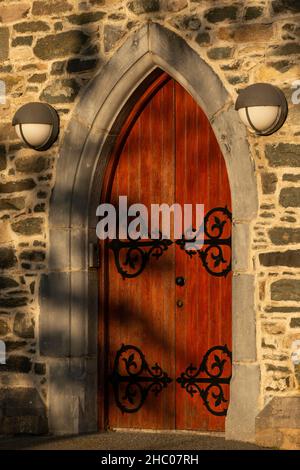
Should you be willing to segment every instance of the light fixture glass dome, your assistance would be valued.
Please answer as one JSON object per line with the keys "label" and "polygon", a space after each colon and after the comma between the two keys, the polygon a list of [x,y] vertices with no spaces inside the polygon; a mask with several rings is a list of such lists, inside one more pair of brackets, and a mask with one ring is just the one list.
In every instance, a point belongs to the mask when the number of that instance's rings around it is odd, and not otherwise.
{"label": "light fixture glass dome", "polygon": [[46,150],[51,147],[58,137],[59,129],[59,118],[55,109],[51,106],[45,103],[33,102],[22,106],[16,113],[12,123],[16,130],[16,132],[20,139],[29,147],[39,151]]}
{"label": "light fixture glass dome", "polygon": [[53,125],[49,124],[17,124],[15,127],[17,135],[19,136],[19,138],[32,147],[37,148],[43,147],[49,140],[53,129]]}
{"label": "light fixture glass dome", "polygon": [[[240,108],[238,111],[240,117],[242,121],[251,131],[255,132],[255,128],[256,129],[261,132],[267,131],[273,127],[277,122],[280,115],[280,106],[255,106],[251,107],[245,108]],[[252,128],[248,118],[249,117],[251,122],[254,128]],[[248,116],[246,115],[248,111]]]}

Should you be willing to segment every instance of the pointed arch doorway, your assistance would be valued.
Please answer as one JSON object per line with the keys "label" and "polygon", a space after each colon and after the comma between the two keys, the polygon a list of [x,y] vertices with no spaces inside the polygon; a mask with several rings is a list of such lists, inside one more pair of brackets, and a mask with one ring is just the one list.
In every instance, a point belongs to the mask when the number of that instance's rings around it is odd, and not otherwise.
{"label": "pointed arch doorway", "polygon": [[231,197],[225,162],[211,126],[205,114],[184,88],[167,74],[157,69],[136,94],[136,103],[124,125],[108,165],[104,180],[102,200],[118,207],[119,196],[128,196],[128,203],[143,203],[150,213],[151,204],[193,204],[204,204],[205,218],[205,245],[199,250],[186,250],[184,244],[170,239],[135,241],[128,238],[102,244],[102,264],[99,271],[102,288],[100,294],[105,303],[102,309],[106,326],[106,356],[102,356],[103,374],[100,403],[100,414],[104,413],[105,426],[109,428],[176,429],[210,431],[223,431],[228,407],[231,369]]}
{"label": "pointed arch doorway", "polygon": [[256,313],[254,305],[255,279],[250,253],[251,226],[257,215],[258,202],[255,170],[251,157],[245,129],[233,107],[232,98],[217,75],[196,50],[175,33],[156,23],[151,23],[129,33],[122,45],[81,92],[60,146],[55,183],[50,205],[49,226],[50,247],[48,269],[41,277],[40,304],[40,352],[48,366],[49,374],[49,427],[53,434],[75,434],[103,429],[103,422],[99,421],[98,380],[102,378],[98,359],[106,351],[99,349],[105,330],[98,330],[99,314],[99,274],[94,249],[98,244],[96,233],[96,209],[99,203],[107,161],[123,126],[134,92],[156,67],[160,67],[168,73],[190,93],[209,119],[225,159],[231,189],[233,222],[232,291],[232,332],[233,374],[230,386],[230,404],[226,420],[225,436],[230,439],[255,440],[255,418],[259,410],[260,386],[260,367],[256,353]]}

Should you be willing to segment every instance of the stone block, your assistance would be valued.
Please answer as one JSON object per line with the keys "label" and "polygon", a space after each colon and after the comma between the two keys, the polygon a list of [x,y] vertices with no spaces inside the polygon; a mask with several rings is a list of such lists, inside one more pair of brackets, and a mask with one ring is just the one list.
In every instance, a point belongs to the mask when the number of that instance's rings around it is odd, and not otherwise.
{"label": "stone block", "polygon": [[207,11],[204,15],[207,20],[212,23],[216,23],[227,20],[235,20],[237,17],[238,8],[235,6],[225,6],[221,7],[213,8]]}
{"label": "stone block", "polygon": [[261,265],[269,267],[272,266],[279,266],[296,267],[300,267],[300,250],[289,250],[282,252],[273,252],[263,253],[259,254],[259,260]]}
{"label": "stone block", "polygon": [[[16,159],[15,164],[17,171],[21,172],[22,173],[40,173],[44,171],[49,169],[50,163],[50,161],[48,157],[33,155],[35,156],[24,157],[20,157]],[[31,79],[35,76],[33,76],[28,80],[31,81],[36,81]],[[45,77],[46,77],[46,74],[40,74]],[[37,83],[40,80],[36,79]]]}
{"label": "stone block", "polygon": [[[245,364],[234,364],[233,369],[233,376],[231,381],[230,396],[230,403],[225,424],[226,439],[230,439],[240,441],[246,441],[253,442],[255,439],[255,419],[258,413],[258,402],[260,390],[260,367],[256,364]],[[234,407],[230,405],[234,403]]]}
{"label": "stone block", "polygon": [[276,184],[278,180],[278,179],[275,173],[265,172],[264,171],[261,175],[261,179],[262,185],[263,194],[273,194],[276,190]]}
{"label": "stone block", "polygon": [[30,10],[30,6],[31,6],[29,2],[19,2],[17,3],[9,0],[8,4],[0,5],[0,21],[3,23],[8,23],[13,22],[19,20],[23,18],[26,18]]}
{"label": "stone block", "polygon": [[44,17],[53,15],[57,16],[58,14],[67,12],[73,10],[72,3],[66,0],[38,0],[33,2],[32,11],[32,15],[46,16]]}
{"label": "stone block", "polygon": [[[79,357],[84,356],[86,352],[86,329],[88,324],[88,294],[87,277],[85,272],[78,271],[66,273],[53,272],[43,276],[41,286],[41,298],[43,306],[43,314],[40,318],[40,348],[42,354],[52,357],[62,357],[66,356]],[[89,322],[93,322],[93,318],[89,318]]]}
{"label": "stone block", "polygon": [[44,363],[35,363],[34,366],[34,373],[38,375],[45,375],[46,373],[46,364]]}
{"label": "stone block", "polygon": [[26,180],[12,181],[5,183],[0,183],[0,193],[10,193],[28,191],[36,187],[36,183],[31,179],[24,179]]}
{"label": "stone block", "polygon": [[0,269],[7,269],[11,268],[15,266],[17,262],[17,258],[16,258],[14,249],[9,247],[0,247]]}
{"label": "stone block", "polygon": [[162,10],[164,10],[172,12],[177,12],[187,7],[188,3],[188,1],[186,0],[160,0],[160,5]]}
{"label": "stone block", "polygon": [[30,388],[19,387],[17,388],[2,388],[0,391],[0,434],[32,434],[39,435],[48,433],[48,425],[45,405],[39,395],[36,389]]}
{"label": "stone block", "polygon": [[80,25],[84,25],[90,23],[96,22],[104,18],[106,14],[105,12],[97,11],[93,12],[86,12],[76,15],[71,15],[67,17],[68,19],[71,24]]}
{"label": "stone block", "polygon": [[126,6],[130,9],[129,10],[138,15],[146,13],[150,13],[157,12],[160,10],[160,5],[159,0],[137,0],[133,1],[130,1]]}
{"label": "stone block", "polygon": [[201,32],[196,36],[195,41],[200,45],[205,45],[210,43],[210,37],[209,33],[205,32]]}
{"label": "stone block", "polygon": [[3,61],[7,59],[8,59],[9,53],[9,29],[6,27],[0,27],[0,60]]}
{"label": "stone block", "polygon": [[41,262],[45,260],[45,253],[44,251],[36,250],[25,250],[21,252],[20,257],[21,260],[26,260],[32,262]]}
{"label": "stone block", "polygon": [[208,51],[207,54],[209,58],[215,60],[219,60],[228,59],[232,57],[234,50],[233,48],[229,47],[216,47],[218,48],[213,48]]}
{"label": "stone block", "polygon": [[20,36],[13,39],[11,45],[12,47],[25,46],[31,46],[33,41],[33,36]]}
{"label": "stone block", "polygon": [[269,51],[269,55],[280,56],[289,56],[295,54],[299,54],[300,52],[300,44],[299,44],[295,42],[290,42],[282,45],[272,46]]}
{"label": "stone block", "polygon": [[285,449],[300,449],[300,396],[295,396],[293,397],[274,397],[266,405],[258,415],[256,419],[256,443],[263,446],[274,447]]}
{"label": "stone block", "polygon": [[300,174],[284,174],[282,178],[283,181],[287,181],[296,183],[300,181]]}
{"label": "stone block", "polygon": [[300,302],[300,280],[294,279],[282,279],[277,281],[276,281],[271,284],[271,299],[277,301],[295,301]]}
{"label": "stone block", "polygon": [[249,267],[250,229],[249,224],[243,223],[234,222],[232,226],[232,267],[234,272],[243,271],[248,271]]}
{"label": "stone block", "polygon": [[67,63],[67,72],[70,73],[77,73],[89,71],[93,70],[99,64],[99,60],[97,59],[87,59],[89,60],[81,59],[69,59]]}
{"label": "stone block", "polygon": [[300,4],[295,0],[273,0],[272,3],[272,8],[274,12],[274,13],[278,14],[283,13],[288,13],[293,12],[295,13],[300,12]]}
{"label": "stone block", "polygon": [[300,144],[294,144],[280,143],[278,144],[270,144],[266,145],[265,152],[266,157],[271,167],[276,167],[284,166],[295,167],[300,167]]}
{"label": "stone block", "polygon": [[246,8],[245,15],[244,17],[246,21],[248,21],[256,19],[261,16],[262,16],[263,10],[263,8],[259,6],[250,6]]}
{"label": "stone block", "polygon": [[42,92],[40,96],[41,100],[52,104],[69,103],[73,103],[80,89],[80,85],[76,82],[78,81],[72,79],[66,78],[67,79],[56,80],[51,82]]}
{"label": "stone block", "polygon": [[1,337],[5,337],[10,331],[10,328],[8,322],[2,319],[0,319],[0,335]]}
{"label": "stone block", "polygon": [[1,144],[0,147],[0,171],[2,171],[6,169],[7,164],[6,155],[6,151],[5,146]]}
{"label": "stone block", "polygon": [[199,15],[193,14],[188,14],[190,15],[185,14],[185,15],[175,17],[175,18],[176,19],[172,20],[172,24],[179,30],[194,31],[199,31],[199,30],[201,26],[201,20]]}
{"label": "stone block", "polygon": [[254,307],[254,276],[247,274],[233,275],[232,291],[233,305],[232,331],[233,335],[233,353],[234,361],[256,361],[256,315]]}
{"label": "stone block", "polygon": [[281,60],[273,62],[269,62],[267,65],[280,72],[283,73],[287,72],[292,66],[291,62],[288,60],[284,59],[282,60]]}
{"label": "stone block", "polygon": [[82,432],[95,432],[98,430],[97,417],[97,412],[95,396],[97,388],[96,371],[97,363],[95,358],[85,359],[65,359],[53,359],[50,361],[49,374],[50,381],[49,398],[52,404],[51,411],[49,418],[49,425],[50,431],[56,434],[65,435],[76,434]]}
{"label": "stone block", "polygon": [[287,245],[300,243],[300,229],[285,227],[274,227],[268,231],[268,234],[272,243],[279,246],[282,245]]}
{"label": "stone block", "polygon": [[292,318],[290,322],[290,327],[293,328],[300,328],[300,318]]}
{"label": "stone block", "polygon": [[28,236],[38,235],[43,233],[43,227],[44,219],[37,217],[29,217],[24,219],[17,222],[12,223],[12,230],[17,233],[21,235]]}
{"label": "stone block", "polygon": [[267,306],[265,309],[266,312],[271,313],[291,313],[300,312],[300,307],[292,307],[294,306],[288,307],[281,307]]}
{"label": "stone block", "polygon": [[115,47],[115,46],[121,38],[125,35],[126,31],[123,27],[115,26],[110,24],[106,24],[104,28],[104,48],[106,52],[108,52]]}
{"label": "stone block", "polygon": [[273,35],[273,25],[269,24],[259,24],[251,24],[239,26],[225,27],[220,28],[218,32],[218,36],[221,40],[230,41],[237,43],[244,43],[248,42],[253,43],[253,42],[258,43],[268,41],[270,41]]}
{"label": "stone block", "polygon": [[[62,75],[65,69],[66,63],[66,61],[57,61],[52,63],[51,71],[51,75]],[[77,60],[79,60],[78,58]]]}
{"label": "stone block", "polygon": [[300,188],[296,187],[290,187],[288,188],[283,188],[280,193],[279,199],[279,203],[284,207],[300,207]]}
{"label": "stone block", "polygon": [[70,327],[69,296],[70,288],[69,284],[70,280],[70,273],[51,273],[42,276],[40,289],[41,303],[43,307],[43,313],[40,317],[40,350],[42,355],[53,356],[70,356]]}
{"label": "stone block", "polygon": [[[41,83],[45,82],[47,78],[47,74],[45,73],[37,73],[28,78],[28,83]],[[35,157],[37,161],[39,159]]]}
{"label": "stone block", "polygon": [[0,276],[0,290],[11,288],[15,288],[19,286],[18,282],[14,281],[16,280],[5,276]]}
{"label": "stone block", "polygon": [[13,25],[13,29],[18,32],[21,33],[26,33],[30,32],[33,33],[42,31],[46,31],[50,30],[50,27],[46,22],[42,21],[27,21],[29,22],[24,22],[18,23]]}
{"label": "stone block", "polygon": [[21,313],[17,313],[15,316],[13,326],[13,331],[16,336],[23,338],[34,338],[34,323],[32,319],[27,314]]}
{"label": "stone block", "polygon": [[27,344],[27,342],[25,341],[18,341],[6,340],[5,342],[6,348],[6,352],[8,353],[24,349],[24,348]]}
{"label": "stone block", "polygon": [[11,355],[6,359],[6,364],[1,366],[1,371],[14,372],[21,373],[29,373],[31,369],[32,364],[30,359],[26,356],[20,355]]}
{"label": "stone block", "polygon": [[26,297],[17,297],[19,296],[14,297],[11,293],[11,296],[10,297],[9,294],[7,296],[3,297],[0,298],[0,307],[3,308],[14,308],[26,306],[28,303],[28,298]]}
{"label": "stone block", "polygon": [[35,55],[39,58],[43,60],[52,60],[56,58],[68,56],[80,53],[81,49],[86,46],[89,38],[90,37],[81,31],[77,30],[71,30],[71,31],[54,34],[46,36],[37,40],[36,44],[33,50]]}
{"label": "stone block", "polygon": [[240,83],[248,83],[249,79],[250,78],[246,75],[231,75],[233,76],[228,76],[226,77],[229,83],[233,85],[236,85]]}
{"label": "stone block", "polygon": [[[49,270],[58,271],[65,271],[69,270],[71,265],[73,270],[87,269],[87,254],[85,250],[86,230],[78,228],[68,229],[58,227],[50,230],[50,238],[52,246],[49,259]],[[71,258],[69,256],[70,254],[66,247],[70,245]]]}

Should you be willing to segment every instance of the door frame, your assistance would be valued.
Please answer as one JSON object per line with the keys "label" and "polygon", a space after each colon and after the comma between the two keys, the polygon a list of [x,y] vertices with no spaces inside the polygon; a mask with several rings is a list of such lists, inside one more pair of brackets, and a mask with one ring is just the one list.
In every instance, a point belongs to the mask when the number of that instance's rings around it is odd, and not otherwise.
{"label": "door frame", "polygon": [[165,71],[188,91],[206,114],[213,128],[225,160],[231,189],[233,220],[233,335],[233,377],[231,383],[231,398],[226,423],[226,438],[255,441],[255,418],[258,413],[260,396],[260,370],[256,350],[255,277],[250,257],[250,243],[251,225],[257,215],[258,206],[257,183],[245,129],[234,109],[233,100],[214,71],[186,41],[173,32],[156,23],[148,23],[138,30],[129,33],[121,47],[81,92],[62,141],[57,167],[57,177],[50,205],[49,228],[50,249],[48,271],[42,276],[40,294],[40,351],[49,367],[49,424],[51,432],[58,434],[73,434],[96,431],[98,427],[97,412],[99,404],[97,399],[98,311],[98,268],[90,262],[93,257],[92,248],[97,246],[96,229],[96,208],[99,203],[105,169],[117,138],[132,107],[136,89],[159,67]]}

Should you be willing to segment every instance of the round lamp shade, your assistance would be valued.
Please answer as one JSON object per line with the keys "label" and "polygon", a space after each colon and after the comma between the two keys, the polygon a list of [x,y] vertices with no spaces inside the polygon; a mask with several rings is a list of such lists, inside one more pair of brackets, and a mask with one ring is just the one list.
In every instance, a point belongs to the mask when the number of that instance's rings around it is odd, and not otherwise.
{"label": "round lamp shade", "polygon": [[276,87],[265,83],[259,83],[250,86],[240,91],[235,107],[243,123],[253,132],[257,135],[269,135],[277,131],[284,123],[287,117],[288,109],[286,98],[282,91]]}
{"label": "round lamp shade", "polygon": [[59,118],[55,109],[49,105],[44,103],[40,103],[32,102],[34,103],[29,103],[21,107],[16,113],[12,123],[16,130],[17,134],[20,138],[27,146],[36,150],[41,151],[49,149],[57,139],[59,131]]}

